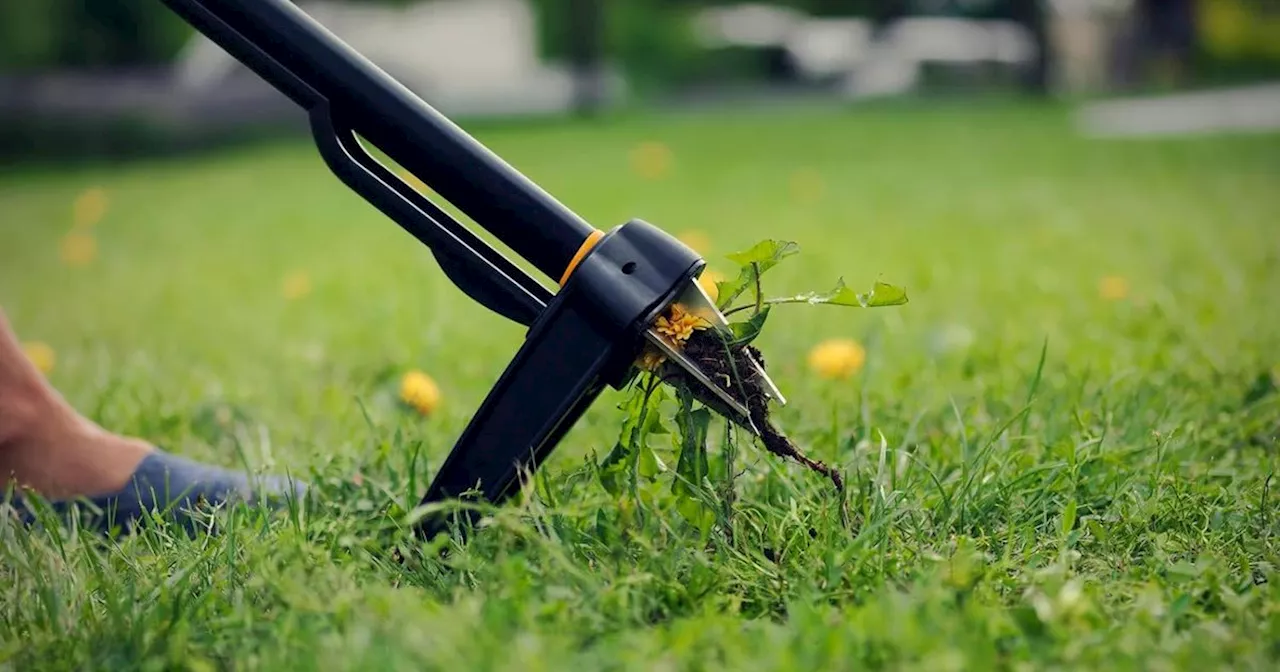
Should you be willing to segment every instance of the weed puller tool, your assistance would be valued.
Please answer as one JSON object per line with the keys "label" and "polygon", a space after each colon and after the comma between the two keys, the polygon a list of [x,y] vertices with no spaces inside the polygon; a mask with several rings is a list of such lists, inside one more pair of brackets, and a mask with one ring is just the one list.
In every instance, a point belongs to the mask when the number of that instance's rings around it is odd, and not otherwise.
{"label": "weed puller tool", "polygon": [[[450,280],[478,303],[529,328],[524,342],[462,434],[423,497],[424,504],[473,494],[495,504],[518,492],[522,474],[535,470],[605,387],[624,388],[647,341],[733,411],[747,417],[747,409],[653,328],[654,321],[676,301],[717,328],[728,330],[726,320],[695,280],[706,264],[695,252],[655,226],[635,219],[606,232],[594,228],[287,0],[163,0],[172,10],[306,110],[317,148],[331,170],[348,186],[428,247]],[[361,139],[376,147],[558,284],[554,294],[366,151]],[[419,530],[428,536],[444,528],[443,517],[426,517]],[[786,403],[760,366],[753,362],[774,400]]]}

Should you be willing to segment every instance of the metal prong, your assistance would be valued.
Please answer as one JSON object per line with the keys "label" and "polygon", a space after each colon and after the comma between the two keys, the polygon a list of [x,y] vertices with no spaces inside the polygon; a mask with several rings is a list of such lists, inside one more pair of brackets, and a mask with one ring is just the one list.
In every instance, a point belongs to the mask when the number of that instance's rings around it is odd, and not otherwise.
{"label": "metal prong", "polygon": [[[683,291],[677,301],[683,305],[688,312],[701,318],[723,333],[728,333],[730,329],[728,321],[718,309],[702,287],[696,282],[690,282],[688,287]],[[764,370],[761,365],[748,355],[749,360],[764,384],[767,394],[781,405],[786,405],[786,400],[776,385]]]}
{"label": "metal prong", "polygon": [[718,330],[729,331],[729,323],[698,282],[690,280],[685,288],[677,298],[675,303],[680,303],[688,312],[704,320]]}
{"label": "metal prong", "polygon": [[787,402],[780,391],[758,362],[748,353],[744,352],[744,354],[751,364],[756,370],[760,378],[765,384],[767,393],[780,405],[785,406]]}
{"label": "metal prong", "polygon": [[732,397],[719,385],[713,381],[691,360],[678,348],[674,347],[669,341],[651,328],[644,333],[648,341],[660,349],[669,361],[673,362],[700,383],[714,393],[717,397],[734,411],[744,417],[749,417],[749,412],[745,405]]}

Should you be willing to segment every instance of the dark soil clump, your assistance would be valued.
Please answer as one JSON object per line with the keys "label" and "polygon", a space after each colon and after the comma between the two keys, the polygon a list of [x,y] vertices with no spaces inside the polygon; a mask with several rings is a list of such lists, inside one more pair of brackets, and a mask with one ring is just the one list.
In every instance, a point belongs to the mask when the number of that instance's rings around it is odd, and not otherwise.
{"label": "dark soil clump", "polygon": [[685,344],[684,354],[704,371],[710,379],[747,407],[751,415],[748,419],[726,406],[710,391],[686,376],[678,367],[668,366],[667,379],[682,383],[700,402],[748,430],[756,430],[764,446],[775,455],[792,459],[829,478],[839,490],[843,491],[843,480],[836,469],[805,455],[771,422],[767,394],[759,373],[750,363],[748,356],[764,368],[765,362],[759,350],[752,346],[730,346],[712,329],[702,329],[694,332]]}

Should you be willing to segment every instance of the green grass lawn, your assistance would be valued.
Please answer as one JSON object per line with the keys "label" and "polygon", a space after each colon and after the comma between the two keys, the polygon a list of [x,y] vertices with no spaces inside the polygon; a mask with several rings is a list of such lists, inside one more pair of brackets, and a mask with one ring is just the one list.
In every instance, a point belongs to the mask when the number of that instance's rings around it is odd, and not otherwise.
{"label": "green grass lawn", "polygon": [[[1132,142],[1083,141],[1060,110],[957,106],[857,112],[826,110],[649,117],[589,125],[481,129],[477,137],[600,228],[638,216],[674,232],[703,231],[713,269],[733,270],[722,256],[769,237],[798,241],[803,252],[765,277],[772,294],[826,289],[840,276],[860,291],[880,279],[907,287],[909,305],[872,310],[798,306],[777,309],[759,343],[790,402],[777,419],[807,451],[844,469],[851,524],[841,525],[839,498],[824,478],[744,445],[732,525],[703,537],[678,514],[666,479],[641,487],[639,501],[609,496],[592,469],[617,438],[622,393],[608,390],[545,466],[544,492],[501,510],[491,526],[441,560],[391,552],[412,544],[402,518],[522,339],[522,330],[471,302],[445,280],[427,250],[338,183],[308,144],[279,144],[184,160],[59,172],[10,172],[0,182],[0,301],[24,340],[47,342],[58,356],[50,377],[72,403],[105,426],[206,461],[298,475],[316,484],[316,502],[291,516],[234,511],[221,535],[189,537],[164,527],[108,542],[63,529],[28,531],[0,521],[0,669],[40,669],[781,669],[1270,668],[1280,656],[1280,590],[1277,586],[1280,344],[1280,136]],[[102,187],[110,207],[92,230],[98,249],[88,266],[64,265],[58,253],[78,193]],[[866,366],[850,380],[824,380],[807,369],[807,351],[827,338],[854,338],[867,349]],[[396,376],[413,368],[428,372],[444,391],[441,408],[425,420],[395,403]],[[661,179],[642,179],[628,162],[643,141],[665,142],[675,160]],[[281,283],[304,272],[311,291],[289,300]]]}

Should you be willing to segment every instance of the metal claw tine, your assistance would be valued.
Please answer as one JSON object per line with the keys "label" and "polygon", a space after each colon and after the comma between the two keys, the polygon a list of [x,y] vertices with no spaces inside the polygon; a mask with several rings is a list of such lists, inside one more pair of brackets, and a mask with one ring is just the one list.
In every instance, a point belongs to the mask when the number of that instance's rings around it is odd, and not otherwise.
{"label": "metal claw tine", "polygon": [[749,417],[749,412],[745,405],[731,396],[719,385],[713,381],[691,360],[679,349],[670,344],[663,336],[650,329],[645,334],[648,341],[660,349],[664,355],[714,394],[734,411],[745,417]]}
{"label": "metal claw tine", "polygon": [[[702,287],[696,282],[690,282],[688,287],[682,293],[678,301],[683,304],[688,312],[702,318],[714,327],[722,332],[728,332],[730,328],[727,319],[718,309]],[[769,396],[782,405],[786,405],[786,400],[775,383],[760,364],[754,358],[748,355],[749,360],[763,382]]]}
{"label": "metal claw tine", "polygon": [[744,353],[767,388],[766,391],[779,405],[786,405],[786,400],[776,385],[764,370],[762,366],[748,353]]}

